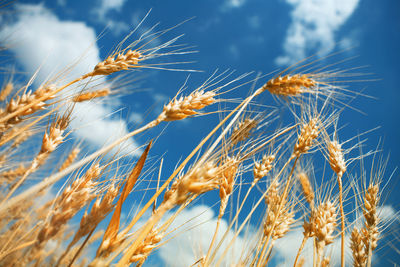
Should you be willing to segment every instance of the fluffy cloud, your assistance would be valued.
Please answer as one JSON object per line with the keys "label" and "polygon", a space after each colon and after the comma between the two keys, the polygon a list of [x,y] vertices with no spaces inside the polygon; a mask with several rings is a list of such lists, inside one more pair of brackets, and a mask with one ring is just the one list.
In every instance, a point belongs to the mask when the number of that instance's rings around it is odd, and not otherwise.
{"label": "fluffy cloud", "polygon": [[[16,19],[11,23],[5,24],[0,30],[0,39],[5,40],[26,72],[31,75],[40,69],[34,82],[36,87],[51,77],[62,73],[64,80],[70,80],[90,71],[100,61],[99,50],[96,44],[96,35],[95,30],[82,22],[70,21],[62,21],[42,5],[16,5]],[[71,125],[78,137],[83,138],[96,147],[100,146],[117,139],[127,133],[127,123],[121,119],[114,119],[110,115],[113,111],[112,107],[103,104],[85,103],[79,103],[75,108]],[[136,151],[137,145],[133,140],[129,140],[124,146],[130,151]],[[97,83],[106,83],[106,79],[98,79]],[[65,72],[66,66],[73,66],[70,70]],[[77,90],[75,87],[68,90]]]}
{"label": "fluffy cloud", "polygon": [[277,65],[288,65],[296,62],[308,56],[308,52],[316,53],[320,55],[325,55],[333,50],[335,46],[335,33],[348,19],[357,7],[359,0],[286,0],[289,4],[293,6],[293,10],[291,14],[292,22],[287,32],[283,48],[285,54],[275,59]]}
{"label": "fluffy cloud", "polygon": [[246,2],[246,0],[226,0],[222,6],[221,9],[223,11],[230,11],[228,10],[239,8],[243,6]]}
{"label": "fluffy cloud", "polygon": [[97,9],[96,7],[96,12],[102,16],[103,16],[110,11],[114,10],[115,11],[120,11],[126,1],[127,0],[99,0],[100,2],[100,4]]}
{"label": "fluffy cloud", "polygon": [[[159,254],[166,266],[170,266],[183,267],[190,266],[202,257],[206,253],[208,249],[215,230],[217,220],[213,211],[210,207],[203,205],[197,205],[190,208],[186,208],[178,215],[170,229],[187,229],[176,236],[167,243],[159,248]],[[245,250],[251,239],[249,235],[245,237],[240,236],[236,239],[234,245],[226,256],[220,266],[229,266],[239,261],[242,251]],[[220,240],[227,229],[228,225],[226,221],[222,220],[218,234],[217,240]],[[222,248],[226,247],[228,242],[233,238],[234,232],[230,229],[226,239],[227,241],[222,244]],[[179,255],[179,261],[177,261],[175,257],[171,257],[171,255]],[[217,257],[222,254],[223,249],[220,249]],[[175,231],[172,235],[176,235]]]}
{"label": "fluffy cloud", "polygon": [[116,12],[120,12],[122,8],[126,1],[127,0],[99,0],[99,5],[94,8],[92,12],[96,17],[95,22],[107,26],[111,33],[117,36],[125,32],[129,31],[129,25],[122,21],[116,20],[109,17],[109,13],[113,11]]}

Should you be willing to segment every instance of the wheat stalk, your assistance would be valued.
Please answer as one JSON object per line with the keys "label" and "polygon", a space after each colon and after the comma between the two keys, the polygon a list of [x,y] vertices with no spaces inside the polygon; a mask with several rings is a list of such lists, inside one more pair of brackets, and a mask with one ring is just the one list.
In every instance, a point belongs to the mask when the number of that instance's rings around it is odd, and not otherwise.
{"label": "wheat stalk", "polygon": [[1,89],[0,94],[0,101],[2,101],[6,100],[7,96],[11,93],[14,88],[14,86],[12,82],[7,82],[9,83],[6,83],[4,87]]}

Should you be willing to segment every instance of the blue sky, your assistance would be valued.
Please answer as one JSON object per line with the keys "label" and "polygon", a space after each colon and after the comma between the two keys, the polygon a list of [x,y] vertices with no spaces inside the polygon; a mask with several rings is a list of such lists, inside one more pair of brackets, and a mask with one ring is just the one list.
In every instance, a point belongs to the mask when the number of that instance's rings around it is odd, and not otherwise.
{"label": "blue sky", "polygon": [[[400,2],[395,0],[331,0],[327,1],[305,0],[276,0],[272,1],[252,0],[200,1],[145,1],[109,0],[71,1],[67,0],[47,1],[20,1],[16,3],[18,12],[2,17],[1,37],[14,29],[31,35],[22,40],[10,39],[15,43],[11,50],[19,60],[19,65],[30,75],[42,63],[43,70],[38,80],[45,79],[54,64],[70,64],[86,49],[91,48],[83,61],[88,64],[80,65],[71,75],[82,72],[99,59],[105,58],[120,40],[136,26],[151,8],[151,12],[137,32],[143,32],[160,21],[159,30],[171,27],[191,18],[192,19],[158,39],[160,43],[183,33],[180,43],[195,47],[198,53],[164,59],[167,61],[195,61],[186,65],[179,64],[179,68],[200,70],[200,73],[192,73],[188,83],[189,91],[194,89],[217,69],[224,70],[228,69],[235,70],[237,75],[251,71],[266,74],[283,68],[313,54],[322,59],[322,65],[353,58],[337,67],[341,69],[364,66],[357,71],[368,75],[355,77],[348,80],[370,80],[349,83],[351,90],[360,91],[377,99],[359,96],[350,105],[366,114],[349,109],[342,113],[340,123],[345,126],[339,131],[339,139],[344,140],[379,126],[380,128],[367,135],[368,141],[365,150],[375,149],[381,138],[384,155],[391,154],[387,168],[387,177],[400,163],[399,87],[397,83],[400,58],[400,21],[398,17],[400,10]],[[188,72],[145,71],[140,74],[141,80],[127,88],[133,92],[97,109],[98,116],[94,116],[92,111],[87,113],[87,118],[77,118],[79,122],[88,123],[92,120],[98,121],[88,129],[81,129],[77,136],[87,139],[93,149],[99,146],[113,133],[118,132],[115,137],[155,117],[166,102],[173,97],[188,76]],[[152,151],[152,156],[156,157],[165,153],[164,171],[167,175],[181,158],[191,150],[217,121],[218,116],[206,116],[176,123],[169,126],[158,140]],[[398,210],[399,197],[396,193],[398,173],[394,174],[390,188],[394,189],[387,202]],[[149,140],[142,136],[135,140],[131,140],[127,147],[133,149]],[[247,96],[248,86],[237,89],[228,98]],[[46,38],[58,28],[61,34],[50,40]],[[103,120],[111,111],[120,108],[121,112]],[[327,55],[339,51],[344,51],[332,58],[324,59]],[[64,52],[58,48],[61,43],[65,44]],[[46,63],[37,60],[46,57]],[[179,142],[179,151],[175,146]],[[125,115],[129,120],[122,120]]]}

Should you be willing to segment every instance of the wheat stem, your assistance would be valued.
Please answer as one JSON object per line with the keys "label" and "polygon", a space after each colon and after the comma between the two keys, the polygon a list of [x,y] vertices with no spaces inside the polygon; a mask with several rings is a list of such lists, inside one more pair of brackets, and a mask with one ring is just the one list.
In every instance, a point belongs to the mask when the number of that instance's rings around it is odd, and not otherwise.
{"label": "wheat stem", "polygon": [[308,237],[306,236],[304,236],[302,240],[302,242],[299,249],[298,250],[297,254],[296,255],[293,267],[296,267],[298,262],[298,260],[301,254],[302,250],[303,250],[307,240],[308,240]]}

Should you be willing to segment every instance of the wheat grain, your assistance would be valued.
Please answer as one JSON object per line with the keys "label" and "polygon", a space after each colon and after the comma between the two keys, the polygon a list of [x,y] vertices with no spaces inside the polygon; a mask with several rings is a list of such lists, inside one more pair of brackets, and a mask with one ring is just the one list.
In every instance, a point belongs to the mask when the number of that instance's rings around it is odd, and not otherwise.
{"label": "wheat grain", "polygon": [[198,114],[197,110],[201,109],[207,106],[212,104],[216,101],[214,98],[216,94],[215,92],[211,91],[206,92],[202,90],[199,90],[192,93],[188,96],[173,99],[170,103],[164,106],[163,111],[159,116],[156,121],[160,122],[163,121],[169,121],[180,120],[190,116]]}
{"label": "wheat grain", "polygon": [[144,262],[152,250],[157,247],[157,245],[162,239],[164,234],[159,232],[158,230],[152,230],[142,243],[135,251],[130,260],[130,262],[138,262],[139,266],[141,266]]}
{"label": "wheat grain", "polygon": [[116,197],[118,193],[118,189],[112,185],[110,185],[107,191],[102,199],[98,198],[93,205],[89,214],[85,213],[82,218],[80,224],[79,228],[71,242],[70,246],[74,245],[79,239],[88,234],[95,229],[100,222],[111,212],[114,206],[113,202]]}
{"label": "wheat grain", "polygon": [[328,142],[329,162],[332,169],[337,175],[342,176],[346,171],[346,164],[344,158],[344,157],[341,146],[336,140],[334,141],[330,141]]}
{"label": "wheat grain", "polygon": [[300,182],[302,188],[303,194],[307,202],[312,206],[313,206],[314,195],[314,191],[311,185],[308,175],[304,172],[299,172],[297,175]]}
{"label": "wheat grain", "polygon": [[234,128],[230,138],[231,140],[232,145],[234,145],[249,138],[250,134],[251,136],[251,131],[256,128],[258,124],[257,120],[249,118],[247,118],[242,121],[238,123],[236,127]]}
{"label": "wheat grain", "polygon": [[8,82],[1,90],[0,95],[0,101],[4,101],[7,97],[12,91],[14,88],[14,86],[12,82]]}
{"label": "wheat grain", "polygon": [[254,178],[252,184],[253,187],[260,179],[264,177],[271,171],[273,167],[273,163],[275,159],[275,155],[271,154],[273,155],[264,155],[261,162],[255,162],[254,165],[253,174]]}
{"label": "wheat grain", "polygon": [[363,237],[360,231],[356,228],[354,228],[351,234],[350,242],[350,247],[352,251],[353,259],[353,266],[356,267],[364,267],[367,260],[367,255],[365,251],[365,247],[363,241]]}
{"label": "wheat grain", "polygon": [[337,175],[337,179],[339,187],[340,213],[341,211],[341,231],[342,229],[341,236],[341,266],[344,267],[345,265],[345,216],[343,206],[343,198],[342,177],[346,170],[346,164],[344,158],[343,152],[340,144],[335,140],[333,141],[328,141],[329,163],[332,169]]}
{"label": "wheat grain", "polygon": [[100,75],[109,75],[116,72],[123,70],[127,70],[132,68],[139,67],[138,64],[141,59],[142,61],[142,55],[140,52],[133,50],[127,50],[126,52],[118,54],[111,55],[103,61],[99,63],[95,66],[94,70],[86,75],[88,77]]}
{"label": "wheat grain", "polygon": [[294,213],[290,209],[290,207],[288,207],[286,199],[281,194],[278,182],[274,182],[270,187],[269,192],[266,197],[265,200],[268,206],[267,209],[267,216],[266,220],[264,224],[264,236],[271,236],[272,240],[275,240],[281,238],[289,231],[290,227],[294,222]]}
{"label": "wheat grain", "polygon": [[96,183],[93,180],[99,176],[102,170],[99,164],[93,164],[83,176],[77,179],[69,186],[65,189],[56,202],[51,218],[44,225],[38,235],[37,240],[37,247],[56,235],[67,222],[82,208],[92,199],[96,196],[94,191]]}
{"label": "wheat grain", "polygon": [[109,88],[105,88],[107,89],[101,89],[99,90],[82,93],[74,97],[73,97],[72,101],[75,102],[82,102],[91,100],[97,98],[108,96],[111,92]]}
{"label": "wheat grain", "polygon": [[77,157],[80,152],[80,148],[79,147],[75,147],[69,154],[68,156],[63,163],[59,169],[59,172],[65,169],[71,165]]}
{"label": "wheat grain", "polygon": [[[20,110],[24,110],[16,116],[14,116],[1,123],[0,128],[2,132],[3,132],[22,121],[23,117],[35,113],[36,111],[44,109],[46,105],[45,101],[52,99],[56,96],[54,95],[55,89],[55,85],[43,85],[34,92],[30,91],[26,92],[20,96],[11,99],[7,105],[5,110],[0,115],[0,117],[6,117],[7,114],[11,114]],[[24,106],[29,106],[27,105],[31,105],[29,108],[25,109]],[[41,99],[41,101],[37,100]]]}
{"label": "wheat grain", "polygon": [[262,89],[263,91],[268,90],[272,94],[284,96],[295,96],[310,91],[309,89],[319,84],[314,80],[307,74],[296,74],[292,76],[289,75],[279,76],[270,80],[265,84],[263,85]]}
{"label": "wheat grain", "polygon": [[222,217],[224,213],[227,203],[229,197],[232,193],[235,182],[235,179],[237,174],[239,161],[237,159],[228,157],[227,158],[221,167],[222,171],[221,172],[220,187],[220,191],[219,193],[221,201],[220,208],[219,216]]}
{"label": "wheat grain", "polygon": [[309,151],[313,144],[315,139],[318,137],[319,133],[319,122],[318,118],[312,118],[308,123],[304,123],[302,126],[297,142],[294,148],[293,155],[297,157]]}
{"label": "wheat grain", "polygon": [[20,164],[17,168],[2,172],[1,174],[0,172],[0,176],[2,180],[8,183],[11,183],[15,181],[15,179],[23,175],[29,168],[30,167],[27,167],[22,164]]}
{"label": "wheat grain", "polygon": [[365,193],[364,198],[364,206],[363,213],[365,220],[365,226],[361,229],[363,237],[364,246],[367,253],[368,262],[368,266],[371,266],[372,256],[372,252],[376,249],[379,238],[379,231],[378,227],[379,219],[377,213],[377,205],[379,201],[378,193],[379,189],[378,185],[370,184]]}

